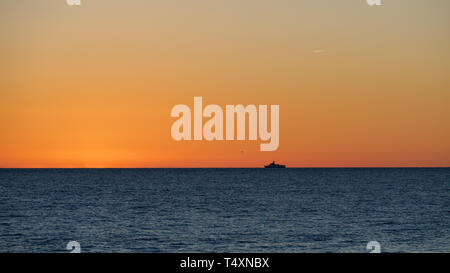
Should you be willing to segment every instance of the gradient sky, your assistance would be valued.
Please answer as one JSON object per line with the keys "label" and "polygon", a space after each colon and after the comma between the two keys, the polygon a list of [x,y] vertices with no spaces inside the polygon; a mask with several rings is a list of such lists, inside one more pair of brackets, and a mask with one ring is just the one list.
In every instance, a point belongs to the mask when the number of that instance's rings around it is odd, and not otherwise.
{"label": "gradient sky", "polygon": [[[82,0],[81,7],[69,7],[64,0],[1,0],[0,9],[0,167],[259,167],[273,159],[297,167],[384,166],[450,166],[450,0],[384,0],[382,7],[369,7],[364,0],[289,0],[206,0],[153,1],[141,0]],[[209,142],[175,142],[170,136],[170,128],[175,119],[170,117],[171,108],[177,104],[193,105],[193,96],[202,96],[204,104],[274,104],[280,104],[280,146],[276,152],[259,152],[259,141]]]}

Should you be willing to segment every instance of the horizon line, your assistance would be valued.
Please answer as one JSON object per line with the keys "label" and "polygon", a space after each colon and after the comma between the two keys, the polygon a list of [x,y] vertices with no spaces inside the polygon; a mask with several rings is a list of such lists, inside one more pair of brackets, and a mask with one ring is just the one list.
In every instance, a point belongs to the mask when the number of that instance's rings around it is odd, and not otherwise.
{"label": "horizon line", "polygon": [[[266,169],[263,167],[0,167],[0,169]],[[287,165],[286,169],[394,169],[407,168],[411,169],[426,168],[450,168],[450,166],[302,166],[288,167]]]}

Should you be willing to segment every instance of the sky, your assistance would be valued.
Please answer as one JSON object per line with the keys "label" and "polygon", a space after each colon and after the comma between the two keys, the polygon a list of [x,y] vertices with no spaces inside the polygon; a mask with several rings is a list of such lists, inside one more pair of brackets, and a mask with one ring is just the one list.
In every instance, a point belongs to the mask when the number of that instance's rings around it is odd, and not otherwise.
{"label": "sky", "polygon": [[[370,6],[363,0],[271,0],[203,0],[155,1],[133,0],[82,0],[81,6],[68,6],[65,0],[1,0],[0,8],[0,168],[198,167],[261,167],[274,159],[291,167],[450,167],[450,0],[384,0],[381,6]],[[280,106],[280,147],[274,152],[260,152],[260,141],[174,141],[169,133],[175,119],[170,116],[171,108],[179,103],[193,107],[193,96],[203,96],[203,105],[251,104]]]}

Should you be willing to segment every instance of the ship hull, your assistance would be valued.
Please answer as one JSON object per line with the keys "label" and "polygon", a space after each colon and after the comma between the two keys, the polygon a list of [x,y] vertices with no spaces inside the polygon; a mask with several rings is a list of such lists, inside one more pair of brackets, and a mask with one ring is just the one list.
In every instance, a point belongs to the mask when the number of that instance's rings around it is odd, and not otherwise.
{"label": "ship hull", "polygon": [[265,167],[264,165],[264,168],[273,169],[287,168],[286,167],[285,165],[281,165],[275,166],[266,165]]}

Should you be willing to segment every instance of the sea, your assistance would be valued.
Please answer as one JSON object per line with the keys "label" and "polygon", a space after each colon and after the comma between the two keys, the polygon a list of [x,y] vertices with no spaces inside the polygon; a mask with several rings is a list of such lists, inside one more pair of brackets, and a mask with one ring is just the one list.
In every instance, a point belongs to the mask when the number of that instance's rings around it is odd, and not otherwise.
{"label": "sea", "polygon": [[81,252],[184,252],[304,253],[347,252],[368,253],[368,242],[376,241],[381,252],[450,252],[450,168],[336,168],[224,169],[0,169],[0,252],[68,252],[67,243],[74,241],[79,244]]}

